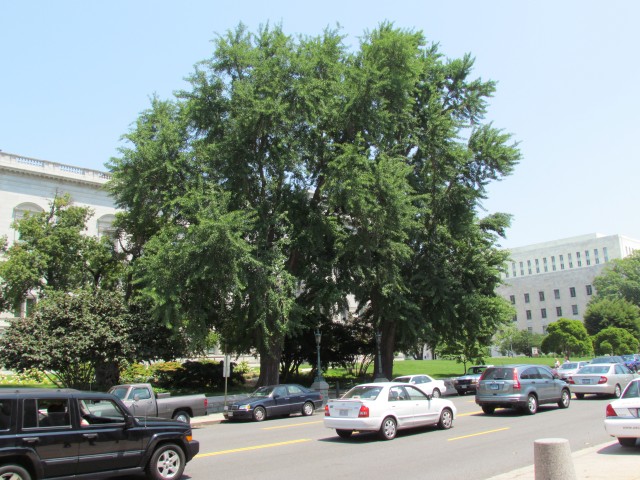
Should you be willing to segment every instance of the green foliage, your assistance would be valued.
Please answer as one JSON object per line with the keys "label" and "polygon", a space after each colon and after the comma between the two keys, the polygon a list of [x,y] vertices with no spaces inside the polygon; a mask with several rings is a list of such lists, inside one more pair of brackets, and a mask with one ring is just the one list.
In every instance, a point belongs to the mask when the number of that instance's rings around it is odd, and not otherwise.
{"label": "green foliage", "polygon": [[630,333],[626,329],[614,327],[609,327],[602,330],[593,336],[593,344],[596,355],[620,355],[636,353],[638,350],[639,340]]}
{"label": "green foliage", "polygon": [[609,327],[614,327],[623,328],[638,339],[640,339],[640,306],[634,304],[623,298],[615,297],[608,297],[596,296],[588,305],[584,315],[584,323],[588,333],[592,336]]}
{"label": "green foliage", "polygon": [[636,251],[623,259],[615,259],[607,264],[600,275],[594,279],[594,286],[596,289],[598,298],[616,298],[623,299],[635,305],[640,307],[640,251]]}
{"label": "green foliage", "polygon": [[[160,362],[153,365],[152,369],[154,376],[151,383],[155,386],[164,389],[174,389],[194,391],[211,390],[222,390],[224,385],[223,368],[223,363],[206,360],[202,361],[187,361],[183,363],[177,362]],[[236,385],[236,386],[244,384],[243,368],[239,371],[235,371],[235,364],[231,363],[231,375],[227,381],[230,386]]]}
{"label": "green foliage", "polygon": [[[119,293],[100,290],[95,292],[80,290],[72,293],[51,292],[40,301],[34,314],[28,317],[13,320],[0,340],[0,362],[7,367],[20,371],[34,368],[55,374],[51,379],[59,386],[86,389],[93,387],[95,370],[102,365],[109,363],[117,364],[132,358],[133,350],[128,335],[132,326],[128,319],[128,312]],[[98,389],[107,388],[111,385],[98,385]]]}
{"label": "green foliage", "polygon": [[546,353],[553,353],[565,356],[570,358],[577,355],[587,355],[591,353],[593,348],[590,338],[582,321],[562,318],[557,321],[550,323],[547,330],[547,335],[541,343],[541,350]]}

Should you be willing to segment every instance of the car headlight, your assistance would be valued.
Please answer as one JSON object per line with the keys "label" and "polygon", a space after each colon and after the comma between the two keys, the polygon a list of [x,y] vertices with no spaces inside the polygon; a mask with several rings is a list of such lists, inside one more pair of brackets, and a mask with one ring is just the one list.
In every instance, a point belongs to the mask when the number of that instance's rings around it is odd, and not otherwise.
{"label": "car headlight", "polygon": [[238,406],[238,410],[243,410],[247,411],[251,410],[251,406],[248,404],[243,404],[245,405],[240,405]]}

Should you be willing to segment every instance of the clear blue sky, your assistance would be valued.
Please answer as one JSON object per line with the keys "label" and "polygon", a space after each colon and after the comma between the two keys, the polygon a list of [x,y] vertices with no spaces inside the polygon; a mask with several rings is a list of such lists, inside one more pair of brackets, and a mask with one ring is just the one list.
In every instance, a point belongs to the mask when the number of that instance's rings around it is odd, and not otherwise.
{"label": "clear blue sky", "polygon": [[484,204],[487,212],[506,211],[515,217],[503,246],[512,247],[588,233],[623,234],[639,239],[640,174],[638,113],[640,109],[640,27],[640,1],[543,0],[533,1],[462,0],[454,1],[327,0],[320,2],[288,1],[143,0],[73,1],[0,0],[0,149],[6,152],[100,170],[121,144],[120,139],[156,92],[163,99],[188,86],[184,78],[192,72],[195,63],[212,55],[212,39],[243,22],[254,32],[261,23],[280,23],[288,34],[318,35],[326,27],[340,25],[349,45],[358,46],[358,36],[387,19],[398,27],[422,30],[430,41],[439,42],[442,53],[451,59],[470,52],[476,59],[476,76],[499,82],[487,118],[519,140],[523,158],[513,175],[490,188],[490,197]]}

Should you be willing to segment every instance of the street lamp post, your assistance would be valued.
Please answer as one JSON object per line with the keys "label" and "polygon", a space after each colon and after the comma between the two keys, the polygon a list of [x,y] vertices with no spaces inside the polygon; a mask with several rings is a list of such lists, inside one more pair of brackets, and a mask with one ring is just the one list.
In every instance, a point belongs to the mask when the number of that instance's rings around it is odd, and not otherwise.
{"label": "street lamp post", "polygon": [[317,372],[314,381],[311,386],[311,389],[317,391],[321,393],[323,397],[323,406],[325,405],[328,398],[328,393],[329,385],[324,379],[322,375],[322,371],[320,353],[320,348],[322,335],[318,327],[314,332],[315,339],[317,350]]}
{"label": "street lamp post", "polygon": [[389,380],[384,376],[382,372],[381,351],[381,341],[382,335],[380,331],[377,331],[375,335],[376,339],[377,353],[377,374],[373,382],[385,382]]}

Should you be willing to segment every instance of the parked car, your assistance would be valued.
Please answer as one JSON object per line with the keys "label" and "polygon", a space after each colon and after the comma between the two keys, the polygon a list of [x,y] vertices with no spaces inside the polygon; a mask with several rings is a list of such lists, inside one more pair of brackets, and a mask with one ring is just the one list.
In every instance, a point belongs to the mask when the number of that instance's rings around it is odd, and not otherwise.
{"label": "parked car", "polygon": [[620,445],[631,447],[635,446],[637,438],[640,438],[640,417],[638,413],[640,410],[640,379],[636,378],[628,384],[620,398],[607,405],[604,420],[605,429],[609,435],[617,438]]}
{"label": "parked car", "polygon": [[435,379],[428,375],[424,374],[419,374],[417,375],[410,375],[397,377],[391,380],[394,382],[406,383],[414,385],[428,395],[431,395],[435,398],[439,398],[446,390],[445,382],[442,380]]}
{"label": "parked car", "polygon": [[395,438],[398,430],[431,425],[444,429],[452,428],[457,409],[451,401],[426,394],[414,385],[388,382],[357,385],[345,393],[340,399],[330,400],[325,407],[324,425],[328,428],[334,428],[340,438],[349,438],[354,431],[365,432],[377,432],[380,439],[389,440]]}
{"label": "parked car", "polygon": [[578,399],[582,399],[585,394],[610,395],[619,398],[623,390],[627,385],[631,381],[637,376],[624,365],[620,363],[597,363],[585,366],[576,373],[568,378],[568,383],[572,391]]}
{"label": "parked car", "polygon": [[557,374],[561,379],[566,381],[571,375],[576,373],[579,369],[588,364],[588,361],[577,361],[575,362],[567,362],[563,363],[560,367],[556,369]]}
{"label": "parked car", "polygon": [[621,355],[624,361],[625,366],[626,366],[631,370],[636,373],[640,367],[640,354],[629,354],[627,355]]}
{"label": "parked car", "polygon": [[552,373],[551,369],[547,366],[525,364],[527,365],[506,365],[487,368],[480,379],[475,400],[485,414],[492,414],[496,408],[518,408],[529,414],[535,414],[538,410],[538,405],[555,403],[560,408],[569,408],[571,394],[568,385]]}
{"label": "parked car", "polygon": [[296,384],[282,384],[278,385],[260,387],[247,397],[235,401],[231,404],[224,407],[223,416],[228,420],[236,420],[245,419],[257,421],[262,421],[273,416],[284,416],[295,413],[300,413],[305,416],[312,415],[316,409],[323,405],[323,394]]}
{"label": "parked car", "polygon": [[133,414],[137,416],[148,416],[160,418],[169,418],[179,420],[186,423],[190,423],[190,418],[197,416],[202,416],[207,415],[207,406],[208,402],[204,394],[178,396],[172,397],[167,393],[162,393],[155,395],[151,384],[141,383],[139,384],[123,384],[112,387],[109,391],[123,401],[126,406],[129,407]]}
{"label": "parked car", "polygon": [[148,479],[178,480],[182,476],[185,466],[199,451],[199,442],[193,439],[190,425],[175,420],[137,419],[116,396],[104,393],[84,392],[75,390],[31,389],[1,388],[0,393],[0,478],[22,480],[59,478],[100,479],[123,475],[137,475],[145,473]]}
{"label": "parked car", "polygon": [[609,356],[605,356],[597,357],[593,359],[588,363],[593,364],[597,364],[618,363],[623,363],[624,365],[624,359],[620,356],[615,356],[611,355]]}
{"label": "parked car", "polygon": [[477,385],[481,375],[488,368],[493,366],[491,365],[478,365],[469,367],[464,375],[461,376],[454,379],[453,383],[454,387],[459,395],[464,395],[467,393],[475,393],[477,389]]}

